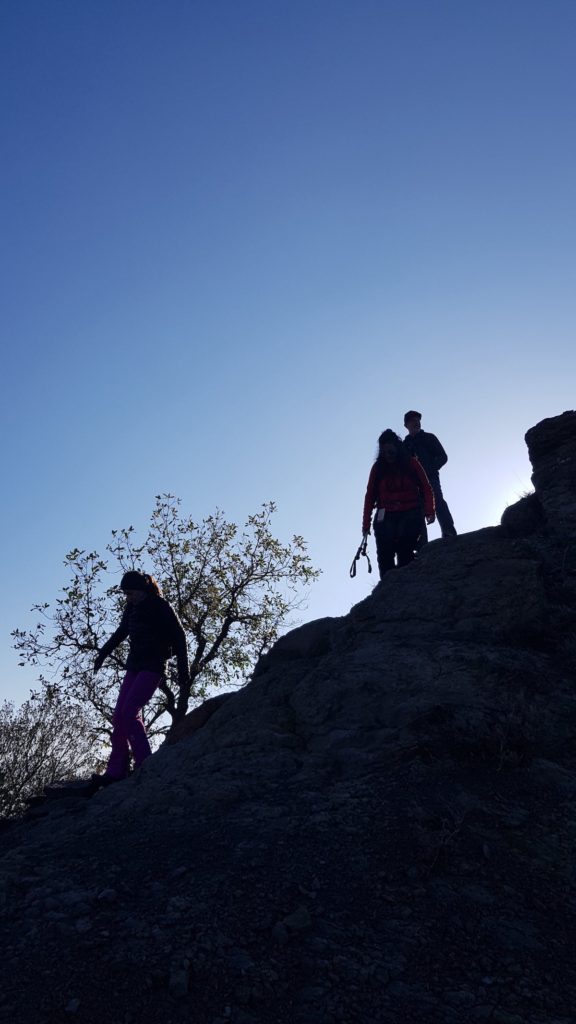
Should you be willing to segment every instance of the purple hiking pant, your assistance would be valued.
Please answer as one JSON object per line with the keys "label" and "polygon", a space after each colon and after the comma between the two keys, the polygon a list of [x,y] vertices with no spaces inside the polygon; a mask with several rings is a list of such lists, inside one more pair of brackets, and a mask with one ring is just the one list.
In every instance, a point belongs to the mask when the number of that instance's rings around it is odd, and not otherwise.
{"label": "purple hiking pant", "polygon": [[122,779],[128,774],[130,757],[129,752],[131,748],[137,768],[151,754],[151,749],[140,712],[143,707],[152,697],[162,678],[162,673],[150,671],[127,671],[121,686],[113,717],[113,730],[111,740],[112,749],[105,775],[115,779]]}

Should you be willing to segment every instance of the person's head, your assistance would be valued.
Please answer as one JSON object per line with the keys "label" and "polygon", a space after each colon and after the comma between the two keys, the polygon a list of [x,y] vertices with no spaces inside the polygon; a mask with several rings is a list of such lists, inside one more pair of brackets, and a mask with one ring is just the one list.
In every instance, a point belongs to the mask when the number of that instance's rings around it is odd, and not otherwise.
{"label": "person's head", "polygon": [[391,429],[387,429],[379,436],[378,443],[378,457],[377,461],[382,465],[392,465],[401,460],[403,449],[401,438]]}
{"label": "person's head", "polygon": [[421,428],[421,413],[414,410],[409,410],[404,417],[404,424],[410,436],[418,433]]}
{"label": "person's head", "polygon": [[152,595],[160,596],[160,589],[155,579],[148,574],[133,570],[125,573],[121,579],[120,587],[126,598],[129,603],[138,603]]}

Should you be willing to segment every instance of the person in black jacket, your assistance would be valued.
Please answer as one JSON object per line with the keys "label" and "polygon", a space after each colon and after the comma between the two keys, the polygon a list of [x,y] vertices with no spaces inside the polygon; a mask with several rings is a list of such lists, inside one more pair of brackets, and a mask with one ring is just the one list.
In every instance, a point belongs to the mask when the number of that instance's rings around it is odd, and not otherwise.
{"label": "person in black jacket", "polygon": [[120,586],[126,597],[126,605],[118,628],[100,650],[94,663],[94,673],[100,669],[104,661],[124,640],[129,639],[129,651],[126,663],[126,672],[113,716],[112,750],[104,776],[92,776],[95,787],[120,780],[128,774],[131,750],[137,768],[152,753],[140,712],[153,695],[163,677],[167,660],[175,654],[177,660],[179,683],[186,683],[189,672],[186,636],[180,620],[168,602],[162,597],[157,583],[150,575],[134,571],[124,573]]}
{"label": "person in black jacket", "polygon": [[[439,475],[440,469],[446,464],[448,457],[438,438],[434,434],[421,430],[421,413],[410,409],[404,416],[404,424],[408,433],[403,442],[411,456],[417,457],[425,471],[433,490],[434,494],[436,515],[443,537],[454,537],[457,533],[450,510],[443,496]],[[424,532],[424,540],[428,539]]]}

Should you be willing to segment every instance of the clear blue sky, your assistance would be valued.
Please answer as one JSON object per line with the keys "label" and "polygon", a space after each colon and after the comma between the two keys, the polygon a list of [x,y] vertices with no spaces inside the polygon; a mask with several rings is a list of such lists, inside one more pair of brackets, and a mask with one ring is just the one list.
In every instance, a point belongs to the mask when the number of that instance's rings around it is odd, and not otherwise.
{"label": "clear blue sky", "polygon": [[322,573],[303,618],[342,613],[367,593],[375,578],[348,579],[348,567],[360,538],[363,495],[379,432],[389,426],[403,433],[403,412],[416,407],[449,452],[443,486],[460,533],[497,522],[505,505],[529,486],[530,469],[522,435],[532,424],[575,405],[576,4],[569,0],[63,0],[3,0],[0,10],[2,329],[1,424],[4,499],[1,504],[0,697],[25,700],[34,678],[17,668],[8,632],[33,622],[27,611],[35,600],[52,599],[63,581],[62,557],[73,546],[103,550],[112,527],[146,525],[156,493],[170,490],[198,518],[218,506],[240,521],[267,499],[277,500],[276,532],[283,538],[302,532]]}

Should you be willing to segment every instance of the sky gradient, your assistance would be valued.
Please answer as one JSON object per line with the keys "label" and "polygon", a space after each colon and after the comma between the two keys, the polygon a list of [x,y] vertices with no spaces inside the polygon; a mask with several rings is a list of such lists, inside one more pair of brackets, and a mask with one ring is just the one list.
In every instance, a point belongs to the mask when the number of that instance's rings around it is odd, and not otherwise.
{"label": "sky gradient", "polygon": [[497,523],[504,507],[531,486],[524,433],[532,424],[575,405],[576,4],[562,0],[129,0],[4,0],[0,9],[2,366],[0,422],[5,497],[0,509],[4,584],[0,601],[0,698],[26,699],[34,675],[17,667],[9,630],[31,624],[30,605],[54,598],[65,579],[61,560],[72,547],[103,550],[114,527],[145,528],[157,493],[174,492],[197,519],[218,507],[240,523],[265,500],[277,501],[276,534],[303,534],[323,575],[300,618],[345,614],[376,582],[363,571],[350,582],[348,567],[360,539],[364,490],[380,431],[389,426],[403,434],[403,414],[409,407],[423,411],[423,427],[437,434],[450,456],[441,478],[459,533]]}

